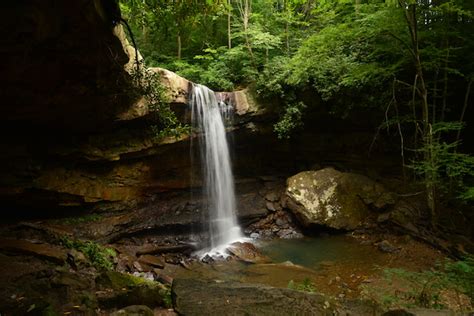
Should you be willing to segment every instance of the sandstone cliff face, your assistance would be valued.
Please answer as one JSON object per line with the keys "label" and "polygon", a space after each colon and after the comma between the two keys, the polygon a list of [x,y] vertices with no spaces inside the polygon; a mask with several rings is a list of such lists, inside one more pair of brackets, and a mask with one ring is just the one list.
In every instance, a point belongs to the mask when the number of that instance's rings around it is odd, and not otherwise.
{"label": "sandstone cliff face", "polygon": [[[95,1],[77,0],[60,3],[47,0],[0,4],[4,17],[2,21],[1,79],[0,136],[0,173],[0,200],[7,215],[31,214],[35,216],[65,215],[75,210],[129,210],[151,200],[154,195],[173,190],[186,190],[201,185],[195,176],[192,184],[188,135],[157,139],[151,129],[153,118],[144,98],[134,99],[130,73],[134,70],[136,58],[143,59],[126,39],[123,28],[118,25],[109,1]],[[181,119],[186,122],[186,106],[192,83],[165,69],[153,68],[148,70],[157,73],[167,89],[172,107]],[[237,99],[231,94],[224,96],[235,104],[238,100],[239,114],[257,111],[250,107],[244,92]]]}
{"label": "sandstone cliff face", "polygon": [[[120,122],[135,102],[128,92],[132,88],[129,74],[123,69],[130,59],[116,33],[121,30],[115,26],[116,18],[113,13],[117,8],[110,7],[112,2],[79,0],[61,2],[45,0],[38,1],[2,2],[1,34],[2,48],[0,52],[1,85],[0,100],[0,145],[1,149],[0,162],[0,197],[3,202],[2,207],[10,213],[14,210],[54,209],[64,206],[77,206],[99,201],[115,201],[123,197],[126,201],[137,192],[129,187],[140,178],[138,170],[143,170],[142,166],[134,165],[129,170],[122,165],[103,164],[99,161],[113,160],[130,149],[112,153],[106,150],[107,135],[114,135],[117,131],[122,134],[131,128],[131,121]],[[112,147],[119,147],[131,142],[135,144],[132,150],[142,148],[143,144],[129,138],[119,141],[111,136]]]}
{"label": "sandstone cliff face", "polygon": [[[178,204],[189,198],[190,189],[194,188],[194,197],[201,192],[199,178],[197,162],[190,159],[190,135],[157,139],[152,132],[153,119],[145,99],[133,97],[130,73],[133,69],[136,51],[126,40],[123,28],[115,26],[114,8],[107,7],[111,1],[72,0],[64,2],[45,1],[7,2],[0,4],[3,15],[0,24],[2,47],[0,51],[1,87],[0,96],[0,207],[5,216],[69,216],[89,210],[104,211],[127,211],[162,203],[163,194],[181,194]],[[314,163],[343,164],[346,158],[358,163],[353,154],[360,153],[372,139],[372,134],[342,131],[336,135],[338,142],[334,141],[334,124],[326,122],[326,118],[315,116],[304,132],[287,142],[278,140],[272,130],[272,124],[278,114],[270,111],[276,104],[259,105],[248,89],[231,93],[219,93],[219,98],[234,105],[236,114],[232,133],[234,170],[244,192],[241,203],[245,204],[249,193],[258,195],[259,188],[254,186],[260,175],[279,175],[283,178],[295,172],[310,168]],[[183,122],[187,122],[186,105],[192,83],[164,69],[152,68],[148,70],[159,74],[168,92],[172,108]],[[248,214],[251,203],[247,203],[242,212]],[[254,213],[265,214],[265,208],[257,208]],[[324,127],[331,125],[331,132]]]}

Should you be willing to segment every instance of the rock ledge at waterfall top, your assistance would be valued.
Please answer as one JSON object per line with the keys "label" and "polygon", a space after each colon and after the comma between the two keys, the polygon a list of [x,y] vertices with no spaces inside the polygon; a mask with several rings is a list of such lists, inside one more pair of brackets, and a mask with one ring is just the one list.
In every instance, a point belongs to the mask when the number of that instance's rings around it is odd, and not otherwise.
{"label": "rock ledge at waterfall top", "polygon": [[[157,67],[148,68],[148,70],[159,75],[162,83],[166,89],[170,102],[176,104],[188,104],[190,92],[192,88],[193,83],[185,78],[169,70]],[[252,113],[257,112],[258,108],[253,98],[250,94],[248,88],[231,92],[216,92],[219,97],[226,102],[231,104],[235,109],[236,114],[240,116]]]}
{"label": "rock ledge at waterfall top", "polygon": [[286,191],[287,201],[287,207],[291,210],[304,226],[309,226],[313,224],[320,225],[335,229],[353,230],[362,225],[370,215],[372,210],[383,210],[395,203],[394,195],[390,193],[380,184],[362,175],[357,174],[340,172],[332,168],[327,168],[317,171],[305,171],[288,178]]}

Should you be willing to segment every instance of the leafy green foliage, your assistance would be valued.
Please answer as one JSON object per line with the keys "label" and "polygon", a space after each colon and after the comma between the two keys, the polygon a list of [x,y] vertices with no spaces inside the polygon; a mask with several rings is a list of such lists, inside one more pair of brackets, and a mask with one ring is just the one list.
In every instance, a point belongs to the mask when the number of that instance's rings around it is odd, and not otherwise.
{"label": "leafy green foliage", "polygon": [[294,290],[312,293],[316,291],[316,289],[314,285],[310,279],[309,278],[305,278],[302,282],[295,282],[292,280],[289,281],[287,288]]}
{"label": "leafy green foliage", "polygon": [[474,297],[474,257],[468,256],[464,260],[453,262],[449,262],[439,265],[437,269],[427,270],[420,272],[414,272],[401,269],[384,269],[386,284],[368,285],[362,285],[364,295],[376,300],[388,307],[423,307],[439,309],[446,308],[443,293],[454,293],[458,295],[462,294],[468,297],[472,300]]}
{"label": "leafy green foliage", "polygon": [[[463,181],[467,176],[474,177],[474,157],[457,151],[458,146],[458,142],[447,143],[441,139],[441,133],[446,133],[458,131],[464,127],[458,122],[440,122],[433,125],[431,129],[432,142],[424,142],[423,146],[418,151],[421,155],[430,157],[430,159],[422,159],[414,160],[411,167],[421,176],[428,182],[435,187],[446,192],[454,187],[459,190],[464,191]],[[465,198],[470,196],[461,193]],[[446,178],[451,181],[445,181]]]}
{"label": "leafy green foliage", "polygon": [[293,131],[297,128],[303,126],[302,119],[303,111],[306,106],[301,101],[296,103],[287,105],[283,114],[279,122],[274,125],[274,129],[280,139],[288,139]]}
{"label": "leafy green foliage", "polygon": [[71,240],[67,237],[63,237],[61,240],[61,244],[65,247],[70,249],[74,249],[81,252],[88,258],[90,262],[96,269],[101,270],[112,270],[114,266],[112,258],[116,257],[116,252],[111,248],[104,247],[92,241]]}
{"label": "leafy green foliage", "polygon": [[134,72],[131,74],[135,89],[132,91],[136,98],[143,97],[145,98],[151,113],[154,114],[154,120],[157,124],[151,126],[152,131],[157,138],[162,138],[170,136],[178,137],[184,133],[189,133],[189,127],[182,125],[178,120],[175,113],[171,110],[166,91],[161,82],[158,75],[152,71],[146,70],[139,70]]}

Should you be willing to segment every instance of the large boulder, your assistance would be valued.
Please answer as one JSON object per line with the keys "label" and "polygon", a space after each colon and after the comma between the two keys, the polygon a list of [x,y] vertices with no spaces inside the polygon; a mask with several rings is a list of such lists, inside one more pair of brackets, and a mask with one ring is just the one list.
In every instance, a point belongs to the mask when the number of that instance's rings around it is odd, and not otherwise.
{"label": "large boulder", "polygon": [[314,224],[321,225],[336,229],[352,230],[360,226],[369,216],[372,210],[383,210],[395,202],[394,195],[386,191],[382,185],[362,175],[357,174],[340,172],[332,168],[327,168],[317,171],[305,171],[288,178],[286,193],[288,198],[287,206],[296,216],[305,227]]}

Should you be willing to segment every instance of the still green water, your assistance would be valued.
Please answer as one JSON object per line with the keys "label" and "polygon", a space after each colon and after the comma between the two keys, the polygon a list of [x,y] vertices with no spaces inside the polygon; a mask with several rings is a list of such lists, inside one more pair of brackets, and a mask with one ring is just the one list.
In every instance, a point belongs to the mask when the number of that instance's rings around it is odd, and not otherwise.
{"label": "still green water", "polygon": [[211,265],[196,263],[190,270],[182,271],[181,277],[220,280],[230,280],[248,283],[256,283],[279,287],[287,287],[290,281],[301,282],[308,278],[312,280],[322,279],[324,283],[327,283],[326,277],[346,272],[350,274],[367,271],[378,264],[383,264],[383,255],[371,246],[361,245],[358,241],[346,236],[329,236],[325,237],[284,240],[280,239],[254,242],[260,251],[271,259],[271,263],[261,264],[248,264],[233,260],[228,262],[217,262]]}
{"label": "still green water", "polygon": [[362,245],[353,239],[346,236],[329,236],[327,237],[292,239],[277,239],[270,241],[264,241],[257,244],[257,247],[275,263],[279,263],[287,261],[309,268],[314,269],[318,268],[321,263],[333,262],[344,263],[351,262],[355,263],[357,262],[364,263],[369,260],[373,262],[374,259],[378,259],[379,255],[372,246]]}

